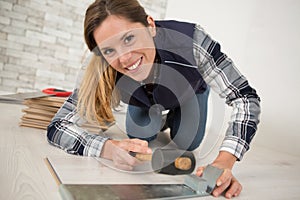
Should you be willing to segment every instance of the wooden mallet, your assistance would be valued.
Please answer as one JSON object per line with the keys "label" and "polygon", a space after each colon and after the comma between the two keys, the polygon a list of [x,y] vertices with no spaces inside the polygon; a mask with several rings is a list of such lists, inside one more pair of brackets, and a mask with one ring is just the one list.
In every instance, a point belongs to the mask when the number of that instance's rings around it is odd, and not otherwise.
{"label": "wooden mallet", "polygon": [[131,152],[130,151],[130,155],[131,155],[142,161],[151,161],[152,168],[155,172],[165,174],[176,175],[185,174],[189,174],[193,172],[196,164],[195,158],[193,153],[189,151],[180,150],[178,149],[157,149],[152,153],[154,154],[142,154]]}

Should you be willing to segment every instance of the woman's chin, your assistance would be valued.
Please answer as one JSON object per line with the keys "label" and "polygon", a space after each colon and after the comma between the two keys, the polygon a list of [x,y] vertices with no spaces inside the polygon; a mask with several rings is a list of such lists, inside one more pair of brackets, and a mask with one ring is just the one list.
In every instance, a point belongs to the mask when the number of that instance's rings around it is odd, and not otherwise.
{"label": "woman's chin", "polygon": [[145,80],[146,78],[147,77],[135,76],[129,76],[129,77],[138,82],[141,82]]}
{"label": "woman's chin", "polygon": [[153,66],[146,65],[142,65],[140,66],[136,69],[131,71],[127,71],[126,74],[128,76],[134,80],[138,82],[141,82],[147,79],[151,71],[152,67]]}
{"label": "woman's chin", "polygon": [[145,80],[146,78],[147,80],[148,74],[142,73],[137,73],[133,74],[127,73],[126,75],[128,76],[134,80],[138,82],[141,82]]}

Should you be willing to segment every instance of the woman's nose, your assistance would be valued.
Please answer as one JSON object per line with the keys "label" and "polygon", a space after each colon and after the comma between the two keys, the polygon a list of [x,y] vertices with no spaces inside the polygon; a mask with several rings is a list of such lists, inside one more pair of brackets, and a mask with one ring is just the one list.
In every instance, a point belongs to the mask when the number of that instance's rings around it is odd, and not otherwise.
{"label": "woman's nose", "polygon": [[127,63],[130,59],[132,55],[131,52],[124,52],[126,53],[122,53],[119,57],[120,64],[121,63],[127,64]]}

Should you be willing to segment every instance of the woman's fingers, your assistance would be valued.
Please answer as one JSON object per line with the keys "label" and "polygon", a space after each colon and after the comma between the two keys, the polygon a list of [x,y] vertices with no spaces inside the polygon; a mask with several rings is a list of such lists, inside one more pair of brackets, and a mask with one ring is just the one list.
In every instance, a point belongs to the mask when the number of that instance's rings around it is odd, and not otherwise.
{"label": "woman's fingers", "polygon": [[214,196],[218,196],[224,192],[231,184],[232,178],[233,177],[232,173],[230,169],[224,169],[223,173],[222,174],[217,180],[216,185],[217,187],[214,189],[213,194]]}
{"label": "woman's fingers", "polygon": [[200,166],[202,167],[198,167],[196,171],[196,175],[198,176],[202,176],[203,172],[205,168],[204,166]]}
{"label": "woman's fingers", "polygon": [[242,186],[234,176],[231,181],[231,184],[229,188],[225,194],[225,197],[228,198],[234,197],[238,196],[241,192],[242,190]]}
{"label": "woman's fingers", "polygon": [[127,139],[120,141],[119,146],[120,147],[127,151],[137,152],[138,153],[151,154],[152,152],[152,150],[148,147],[148,143],[149,142],[138,139]]}
{"label": "woman's fingers", "polygon": [[220,186],[224,183],[228,181],[230,182],[232,177],[232,173],[230,169],[224,169],[223,173],[222,174],[217,180],[216,185],[219,186]]}
{"label": "woman's fingers", "polygon": [[217,197],[221,194],[229,187],[231,182],[230,180],[227,180],[220,185],[215,188],[212,194],[213,194],[213,196]]}
{"label": "woman's fingers", "polygon": [[116,146],[114,152],[113,156],[113,160],[114,164],[116,167],[121,166],[127,166],[125,165],[131,166],[131,169],[129,170],[132,170],[132,167],[137,165],[141,163],[141,161],[140,161],[134,157],[128,154],[128,152],[121,148],[117,147]]}
{"label": "woman's fingers", "polygon": [[[216,184],[216,188],[213,191],[212,195],[216,197],[217,197],[223,193],[225,192],[225,196],[226,198],[230,198],[238,196],[241,192],[242,190],[242,186],[236,178],[232,175],[232,171],[229,169],[224,169],[223,173],[222,174],[217,180]],[[197,176],[202,176],[205,166],[202,166],[197,168],[196,173]]]}
{"label": "woman's fingers", "polygon": [[135,138],[133,139],[126,139],[123,141],[128,141],[132,143],[134,143],[138,145],[144,146],[148,146],[148,142],[147,141]]}

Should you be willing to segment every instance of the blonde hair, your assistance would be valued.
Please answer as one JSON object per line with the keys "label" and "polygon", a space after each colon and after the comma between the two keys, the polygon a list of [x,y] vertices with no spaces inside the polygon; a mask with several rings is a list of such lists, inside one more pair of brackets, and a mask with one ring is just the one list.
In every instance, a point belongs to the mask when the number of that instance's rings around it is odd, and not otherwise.
{"label": "blonde hair", "polygon": [[84,33],[85,41],[90,51],[95,53],[88,65],[79,90],[77,108],[80,115],[85,117],[90,122],[96,121],[101,124],[114,121],[114,118],[112,108],[116,108],[120,102],[120,96],[115,87],[115,84],[117,73],[105,60],[98,49],[97,44],[94,38],[94,30],[110,15],[117,15],[125,18],[132,22],[138,22],[148,27],[147,15],[144,9],[137,0],[97,0],[90,5],[86,11],[84,23]]}
{"label": "blonde hair", "polygon": [[120,102],[120,96],[118,92],[115,88],[115,81],[117,72],[113,68],[109,66],[107,62],[100,56],[93,55],[87,67],[82,81],[79,89],[78,98],[77,108],[80,115],[84,117],[88,121],[93,123],[98,122],[102,125],[113,122],[114,118],[112,108],[116,108]]}

